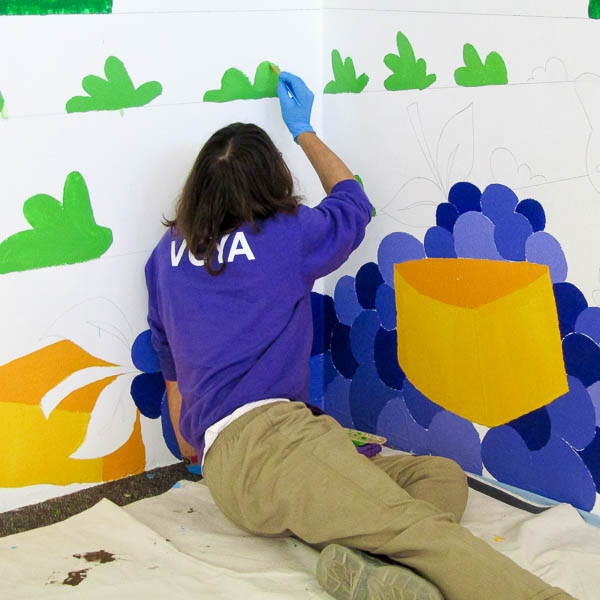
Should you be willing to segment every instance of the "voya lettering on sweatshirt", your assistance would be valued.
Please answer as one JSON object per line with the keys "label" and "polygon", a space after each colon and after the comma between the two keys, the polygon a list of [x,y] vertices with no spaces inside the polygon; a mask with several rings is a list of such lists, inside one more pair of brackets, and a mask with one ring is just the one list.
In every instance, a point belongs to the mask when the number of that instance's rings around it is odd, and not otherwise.
{"label": "voya lettering on sweatshirt", "polygon": [[[249,260],[255,260],[255,257],[245,236],[244,232],[239,231],[234,234],[233,239],[226,262],[229,263],[233,262],[236,256],[244,255]],[[187,243],[184,239],[178,249],[176,245],[177,243],[174,239],[171,243],[171,265],[176,268],[180,263],[187,247]],[[226,234],[221,239],[217,247],[217,258],[219,263],[223,263],[225,246],[230,234]],[[204,260],[196,258],[193,253],[188,250],[187,254],[189,262],[195,266],[204,266]]]}

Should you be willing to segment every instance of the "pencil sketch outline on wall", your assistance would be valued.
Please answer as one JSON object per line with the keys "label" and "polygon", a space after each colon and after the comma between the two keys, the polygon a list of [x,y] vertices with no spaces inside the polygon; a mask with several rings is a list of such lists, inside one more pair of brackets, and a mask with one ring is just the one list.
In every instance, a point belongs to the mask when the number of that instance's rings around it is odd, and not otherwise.
{"label": "pencil sketch outline on wall", "polygon": [[584,111],[590,127],[590,132],[586,152],[586,169],[590,182],[596,191],[600,193],[600,76],[592,73],[582,73],[575,81],[575,91]]}
{"label": "pencil sketch outline on wall", "polygon": [[509,149],[505,147],[497,147],[490,153],[490,170],[492,174],[492,180],[496,183],[504,184],[514,190],[538,185],[542,185],[547,182],[546,176],[539,174],[533,174],[531,166],[527,163],[520,163],[514,153]]}
{"label": "pencil sketch outline on wall", "polygon": [[545,65],[536,67],[532,70],[531,75],[527,80],[527,83],[536,83],[565,82],[569,81],[567,68],[563,60],[558,57],[553,56],[546,61]]}
{"label": "pencil sketch outline on wall", "polygon": [[[418,144],[433,177],[420,176],[409,179],[383,208],[387,215],[403,225],[426,229],[434,218],[437,204],[446,200],[452,183],[468,180],[474,165],[474,111],[472,102],[454,114],[444,125],[437,140],[435,159],[425,137],[418,103],[414,102],[407,107],[410,122]],[[416,202],[412,201],[413,198],[425,198]]]}

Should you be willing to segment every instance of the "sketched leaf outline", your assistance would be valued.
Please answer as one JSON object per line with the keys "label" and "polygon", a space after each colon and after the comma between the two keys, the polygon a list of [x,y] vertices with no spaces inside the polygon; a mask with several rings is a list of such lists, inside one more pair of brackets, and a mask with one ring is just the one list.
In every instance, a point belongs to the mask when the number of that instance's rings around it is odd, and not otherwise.
{"label": "sketched leaf outline", "polygon": [[[425,207],[430,207],[435,208],[439,202],[443,202],[445,199],[443,191],[435,181],[426,177],[413,177],[404,183],[389,202],[384,206],[382,212],[399,223],[406,226],[418,228],[426,228],[430,226],[431,220],[431,214],[424,218],[407,219],[399,217],[398,213],[411,214],[422,212]],[[419,200],[412,202],[401,202],[402,197],[408,187],[413,185],[417,182],[426,182],[429,189],[429,194],[433,196],[440,196],[435,200]],[[423,198],[423,194],[419,193],[418,197]]]}

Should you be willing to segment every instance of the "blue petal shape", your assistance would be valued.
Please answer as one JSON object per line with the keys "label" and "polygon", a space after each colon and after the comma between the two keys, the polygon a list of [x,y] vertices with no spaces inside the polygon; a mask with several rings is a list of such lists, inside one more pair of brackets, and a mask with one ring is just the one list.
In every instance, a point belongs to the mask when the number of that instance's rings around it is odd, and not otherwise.
{"label": "blue petal shape", "polygon": [[176,438],[175,433],[169,412],[166,390],[161,401],[161,421],[163,437],[168,449],[177,459],[181,460],[182,458],[181,452]]}
{"label": "blue petal shape", "polygon": [[524,215],[529,221],[534,232],[544,230],[546,222],[545,212],[541,204],[537,201],[533,199],[525,199],[518,204],[516,208],[516,212]]}
{"label": "blue petal shape", "polygon": [[377,333],[374,344],[374,356],[377,372],[382,382],[391,388],[401,390],[403,386],[405,375],[398,363],[397,350],[397,333],[395,329],[390,331],[380,328]]}
{"label": "blue petal shape", "polygon": [[376,311],[372,310],[365,310],[355,319],[350,332],[350,340],[352,352],[357,361],[361,364],[365,362],[374,362],[374,347],[375,337],[380,327],[380,322]]}
{"label": "blue petal shape", "polygon": [[338,321],[335,311],[333,299],[329,296],[314,292],[311,292],[311,306],[313,318],[313,340],[311,352],[311,356],[324,353],[330,349],[332,332],[334,327]]}
{"label": "blue petal shape", "polygon": [[441,203],[437,206],[436,213],[436,224],[452,233],[454,225],[459,215],[457,208],[453,204],[447,203]]}
{"label": "blue petal shape", "polygon": [[363,265],[357,272],[355,281],[357,298],[362,307],[366,309],[375,309],[375,304],[376,292],[380,285],[384,283],[378,265],[372,261]]}
{"label": "blue petal shape", "polygon": [[354,277],[348,276],[343,276],[337,282],[334,293],[334,300],[335,308],[339,321],[347,325],[352,325],[357,316],[361,313],[362,309],[357,296]]}
{"label": "blue petal shape", "polygon": [[550,439],[551,431],[551,421],[546,406],[535,410],[507,423],[512,428],[519,433],[529,450],[538,450],[544,447]]}
{"label": "blue petal shape", "polygon": [[323,401],[327,387],[332,380],[337,376],[337,372],[333,364],[331,357],[331,352],[324,353],[326,354],[315,355],[311,357],[309,365],[309,391],[311,404],[323,409]]}
{"label": "blue petal shape", "polygon": [[142,373],[134,378],[131,385],[131,395],[137,407],[143,415],[154,420],[161,415],[161,402],[165,389],[165,385],[163,377],[161,373]]}
{"label": "blue petal shape", "polygon": [[352,380],[350,391],[350,407],[352,419],[357,429],[368,432],[375,432],[379,415],[386,403],[399,393],[387,387],[380,380],[373,362],[359,366]]}
{"label": "blue petal shape", "polygon": [[513,261],[525,261],[526,257],[525,249],[527,240],[533,233],[532,227],[527,218],[522,215],[513,212],[505,215],[497,215],[495,221],[494,239],[497,249],[503,258]]}
{"label": "blue petal shape", "polygon": [[342,323],[338,323],[333,329],[331,347],[331,354],[334,366],[341,375],[348,379],[352,379],[355,372],[358,367],[358,363],[352,353],[350,342],[350,327]]}
{"label": "blue petal shape", "polygon": [[137,369],[146,373],[156,373],[161,371],[158,356],[151,343],[151,332],[149,329],[140,333],[136,338],[133,344],[131,352],[132,360]]}
{"label": "blue petal shape", "polygon": [[350,395],[351,381],[338,374],[328,386],[326,392],[323,410],[329,415],[333,417],[343,426],[349,428],[355,428],[351,416],[350,402],[349,401]]}
{"label": "blue petal shape", "polygon": [[582,293],[577,287],[567,281],[553,284],[553,288],[556,302],[561,338],[574,331],[576,321],[580,313],[588,306],[587,301]]}
{"label": "blue petal shape", "polygon": [[555,238],[546,232],[541,231],[535,233],[528,238],[526,242],[526,258],[528,262],[548,265],[550,270],[550,276],[553,283],[563,282],[567,276],[568,268],[565,256],[559,243]]}
{"label": "blue petal shape", "polygon": [[597,492],[600,493],[600,428],[596,427],[595,432],[595,437],[588,447],[578,453],[581,458],[589,470],[595,484]]}
{"label": "blue petal shape", "polygon": [[481,203],[480,205],[481,194],[480,190],[474,185],[468,182],[458,182],[451,187],[449,194],[449,202],[455,206],[460,214],[461,214],[471,211],[481,211]]}
{"label": "blue petal shape", "polygon": [[499,184],[492,184],[486,187],[481,197],[481,211],[496,224],[499,221],[505,219],[513,214],[518,203],[518,199],[515,193],[509,187]]}
{"label": "blue petal shape", "polygon": [[391,330],[396,328],[396,313],[395,294],[394,290],[386,284],[382,284],[378,289],[376,295],[376,309],[382,325],[386,329]]}
{"label": "blue petal shape", "polygon": [[456,258],[456,253],[454,247],[454,239],[452,233],[442,227],[436,226],[428,229],[424,241],[425,251],[428,258]]}
{"label": "blue petal shape", "polygon": [[503,260],[496,247],[494,236],[494,224],[485,215],[475,212],[468,212],[461,215],[456,222],[454,229],[454,241],[456,256],[462,258],[472,258],[496,260]]}
{"label": "blue petal shape", "polygon": [[428,428],[434,416],[439,412],[444,410],[442,407],[434,403],[423,394],[406,378],[403,385],[403,393],[405,402],[408,409],[416,422],[424,428]]}
{"label": "blue petal shape", "polygon": [[587,307],[580,313],[575,322],[574,331],[588,336],[600,345],[600,307]]}
{"label": "blue petal shape", "polygon": [[563,439],[576,449],[582,450],[592,441],[595,434],[595,409],[587,389],[578,378],[569,375],[568,379],[569,391],[546,406],[551,422],[552,435]]}
{"label": "blue petal shape", "polygon": [[568,502],[581,509],[590,511],[594,505],[596,498],[595,484],[589,471],[577,453],[563,440],[552,436],[545,447],[537,451],[530,451],[520,436],[512,427],[502,426],[490,429],[483,439],[481,452],[484,465],[493,477],[503,482],[561,502]]}
{"label": "blue petal shape", "polygon": [[591,339],[581,334],[572,333],[563,338],[563,351],[566,370],[568,374],[578,378],[584,386],[588,387],[600,380],[600,347]]}
{"label": "blue petal shape", "polygon": [[381,273],[385,281],[390,287],[394,288],[394,264],[425,258],[425,251],[422,243],[410,234],[402,232],[396,232],[388,235],[382,239],[378,249],[378,262]]}

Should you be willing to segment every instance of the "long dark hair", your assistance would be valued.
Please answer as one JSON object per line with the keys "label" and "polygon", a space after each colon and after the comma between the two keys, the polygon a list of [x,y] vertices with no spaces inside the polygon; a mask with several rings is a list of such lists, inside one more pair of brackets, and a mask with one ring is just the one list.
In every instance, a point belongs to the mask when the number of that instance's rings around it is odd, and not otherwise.
{"label": "long dark hair", "polygon": [[274,216],[278,212],[296,214],[301,198],[294,193],[292,176],[282,156],[266,132],[255,124],[233,123],[215,132],[203,146],[198,155],[177,202],[175,219],[164,219],[164,225],[174,227],[186,240],[188,249],[199,259],[204,259],[204,266],[210,275],[218,275],[225,269],[225,262],[216,270],[211,264],[216,252],[219,240],[224,234],[231,233],[243,223],[249,223],[258,231],[260,221]]}

